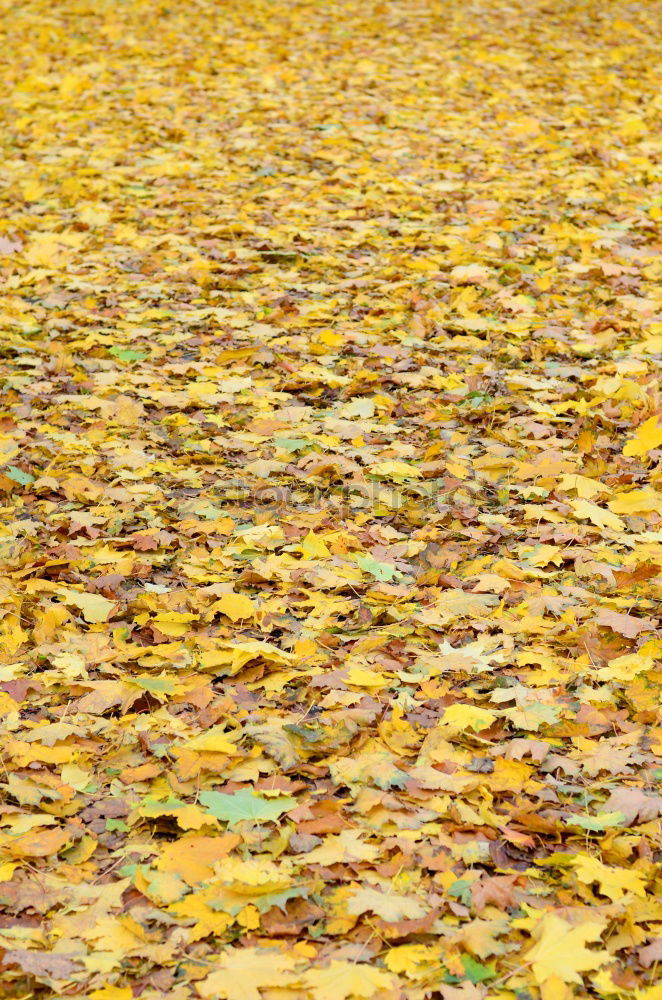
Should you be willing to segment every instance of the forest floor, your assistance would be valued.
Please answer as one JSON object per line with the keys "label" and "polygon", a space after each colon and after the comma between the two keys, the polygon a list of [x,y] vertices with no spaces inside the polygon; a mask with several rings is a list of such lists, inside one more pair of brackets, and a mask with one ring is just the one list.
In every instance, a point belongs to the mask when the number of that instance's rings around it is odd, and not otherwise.
{"label": "forest floor", "polygon": [[660,219],[660,4],[596,0],[226,0],[27,0],[2,4],[2,82],[0,526],[0,988],[3,997],[105,1000],[563,1000],[661,1000],[662,600]]}

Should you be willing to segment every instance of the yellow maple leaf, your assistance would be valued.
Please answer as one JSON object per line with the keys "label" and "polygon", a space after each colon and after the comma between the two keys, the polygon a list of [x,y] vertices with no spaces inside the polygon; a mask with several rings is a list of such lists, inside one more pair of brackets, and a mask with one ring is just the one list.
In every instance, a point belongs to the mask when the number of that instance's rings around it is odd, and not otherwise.
{"label": "yellow maple leaf", "polygon": [[24,253],[25,260],[30,266],[49,268],[62,264],[64,259],[64,252],[62,242],[57,233],[45,232],[33,236],[29,246]]}
{"label": "yellow maple leaf", "polygon": [[384,674],[378,671],[373,671],[356,666],[348,669],[347,674],[347,682],[353,686],[367,688],[381,688],[387,685],[388,681]]}
{"label": "yellow maple leaf", "polygon": [[229,593],[223,595],[216,601],[212,604],[207,613],[207,617],[211,617],[215,613],[219,613],[224,615],[234,622],[242,620],[253,620],[256,609],[255,605],[251,598],[242,594]]}
{"label": "yellow maple leaf", "polygon": [[171,611],[173,612],[159,612],[153,620],[155,625],[161,633],[171,638],[180,638],[188,633],[191,629],[191,624],[198,619],[197,615],[189,613]]}
{"label": "yellow maple leaf", "polygon": [[547,913],[540,921],[534,932],[536,943],[522,956],[524,961],[530,963],[537,984],[544,984],[551,976],[558,976],[563,982],[582,984],[580,973],[597,969],[611,960],[611,955],[606,950],[592,951],[585,944],[598,941],[604,929],[604,924],[595,922],[587,922],[574,927],[554,913]]}
{"label": "yellow maple leaf", "polygon": [[213,873],[214,865],[228,854],[239,842],[239,836],[232,833],[226,833],[216,837],[189,835],[164,846],[155,864],[157,869],[178,874],[190,885],[194,886],[209,879]]}
{"label": "yellow maple leaf", "polygon": [[623,449],[623,455],[627,457],[640,457],[655,449],[659,448],[662,444],[662,425],[658,425],[658,417],[654,415],[641,424],[633,438],[627,442]]}
{"label": "yellow maple leaf", "polygon": [[211,907],[201,893],[188,895],[183,899],[168,906],[168,913],[180,919],[187,921],[195,921],[194,925],[187,932],[190,940],[195,941],[213,934],[218,935],[222,934],[232,922],[232,917]]}
{"label": "yellow maple leaf", "polygon": [[450,588],[440,594],[433,604],[419,612],[416,617],[424,624],[434,626],[446,625],[460,618],[485,618],[490,608],[498,603],[498,599],[490,595],[468,593],[458,588]]}
{"label": "yellow maple leaf", "polygon": [[311,530],[303,539],[299,548],[305,559],[322,559],[331,557],[331,553],[328,547],[322,538],[318,536]]}
{"label": "yellow maple leaf", "polygon": [[530,783],[531,768],[521,761],[509,760],[499,756],[494,762],[494,771],[490,780],[490,787],[495,790],[518,790],[530,792],[537,786]]}
{"label": "yellow maple leaf", "polygon": [[252,896],[257,896],[282,890],[291,884],[291,880],[285,869],[282,869],[266,858],[256,858],[245,860],[234,857],[230,857],[223,860],[218,866],[219,876],[224,884],[230,885],[233,891],[241,895]]}
{"label": "yellow maple leaf", "polygon": [[292,957],[276,951],[250,947],[248,948],[229,948],[222,952],[218,961],[218,968],[203,980],[196,984],[197,992],[204,998],[216,998],[221,997],[225,1000],[263,1000],[260,989],[292,986],[296,983],[295,962]]}
{"label": "yellow maple leaf", "polygon": [[248,663],[253,660],[262,659],[279,666],[290,664],[293,659],[292,655],[265,641],[247,639],[241,642],[229,643],[223,642],[216,644],[216,648],[205,650],[201,657],[201,668],[206,669],[213,669],[223,667],[225,673],[236,674]]}
{"label": "yellow maple leaf", "polygon": [[347,912],[353,915],[360,915],[367,912],[372,912],[387,922],[394,922],[406,919],[420,919],[428,912],[429,908],[418,899],[390,892],[382,892],[368,885],[350,892],[346,905]]}
{"label": "yellow maple leaf", "polygon": [[183,830],[196,830],[208,824],[214,824],[215,820],[197,805],[192,803],[145,801],[136,809],[135,814],[149,818],[170,817],[175,819],[179,827]]}
{"label": "yellow maple leaf", "polygon": [[239,752],[235,744],[230,740],[223,726],[219,725],[213,727],[193,738],[186,743],[186,748],[192,750],[199,752],[207,752],[232,755],[236,755]]}
{"label": "yellow maple leaf", "polygon": [[33,202],[38,201],[43,197],[47,190],[46,186],[37,180],[30,180],[25,182],[21,186],[21,192],[24,199],[28,202]]}
{"label": "yellow maple leaf", "polygon": [[418,944],[405,944],[390,949],[383,958],[388,970],[395,973],[404,973],[408,978],[421,979],[428,975],[432,969],[441,967],[441,948],[433,946]]}
{"label": "yellow maple leaf", "polygon": [[662,1000],[662,984],[658,984],[651,987],[642,989],[637,989],[634,994],[635,1000]]}
{"label": "yellow maple leaf", "polygon": [[456,703],[446,708],[440,723],[444,728],[448,727],[449,732],[458,733],[470,729],[477,731],[488,728],[496,721],[497,715],[492,711],[469,704]]}
{"label": "yellow maple leaf", "polygon": [[121,987],[109,985],[94,990],[89,993],[90,1000],[132,1000],[133,996],[133,990],[129,987]]}
{"label": "yellow maple leaf", "polygon": [[595,670],[595,674],[601,682],[610,681],[626,682],[633,680],[638,674],[647,672],[654,667],[654,657],[642,652],[643,647],[638,652],[624,655],[611,659],[606,665]]}
{"label": "yellow maple leaf", "polygon": [[391,478],[397,480],[401,480],[409,478],[420,478],[423,474],[420,469],[405,462],[397,460],[386,461],[370,466],[368,471],[372,474],[384,478]]}
{"label": "yellow maple leaf", "polygon": [[0,863],[0,883],[9,881],[12,879],[14,871],[19,865],[15,862],[7,861]]}
{"label": "yellow maple leaf", "polygon": [[612,490],[600,482],[579,474],[573,473],[568,473],[561,476],[559,480],[559,489],[565,491],[572,490],[576,492],[579,498],[590,500],[595,496],[601,493],[608,493]]}
{"label": "yellow maple leaf", "polygon": [[149,941],[149,936],[145,929],[131,915],[103,916],[88,930],[81,935],[85,940],[97,941],[97,947],[102,950],[110,950],[122,955],[128,955],[136,950],[140,950],[145,943]]}
{"label": "yellow maple leaf", "polygon": [[363,963],[333,960],[327,968],[309,970],[304,977],[306,984],[313,994],[314,1000],[346,1000],[350,997],[369,998],[379,991],[393,989],[395,985],[394,976],[380,969]]}
{"label": "yellow maple leaf", "polygon": [[93,594],[71,590],[59,589],[59,595],[64,604],[73,605],[81,610],[85,621],[95,624],[106,622],[112,611],[116,606],[116,602],[110,600],[99,594]]}
{"label": "yellow maple leaf", "polygon": [[70,842],[70,836],[67,830],[56,828],[52,829],[31,831],[10,840],[3,845],[8,852],[15,857],[22,858],[48,857],[54,855]]}
{"label": "yellow maple leaf", "polygon": [[340,834],[327,836],[322,844],[315,848],[306,855],[306,861],[313,864],[330,865],[341,862],[362,861],[373,861],[378,855],[378,850],[376,846],[363,842],[362,835],[358,830],[343,830]]}
{"label": "yellow maple leaf", "polygon": [[574,992],[571,986],[563,981],[558,975],[551,975],[541,986],[540,995],[542,1000],[573,1000]]}
{"label": "yellow maple leaf", "polygon": [[611,511],[603,509],[598,505],[587,500],[581,499],[569,502],[577,519],[587,519],[600,528],[608,528],[618,531],[622,531],[626,528],[624,522]]}
{"label": "yellow maple leaf", "polygon": [[486,267],[476,264],[460,265],[456,266],[451,270],[450,275],[451,281],[457,284],[474,284],[481,285],[486,283],[489,279],[489,271]]}
{"label": "yellow maple leaf", "polygon": [[28,638],[28,634],[25,630],[21,628],[17,620],[7,617],[0,628],[0,646],[6,654],[14,655]]}
{"label": "yellow maple leaf", "polygon": [[578,880],[588,886],[597,881],[600,893],[615,901],[623,897],[627,891],[642,897],[646,896],[645,886],[646,880],[642,873],[633,868],[625,869],[612,868],[604,864],[597,859],[588,855],[578,855],[573,862],[573,867]]}
{"label": "yellow maple leaf", "polygon": [[135,876],[134,883],[137,889],[158,905],[167,905],[179,899],[187,890],[184,882],[175,873],[159,872],[151,872],[148,878],[142,870],[138,869]]}
{"label": "yellow maple leaf", "polygon": [[650,487],[620,493],[607,503],[610,510],[616,514],[642,514],[659,511],[662,507],[662,495]]}

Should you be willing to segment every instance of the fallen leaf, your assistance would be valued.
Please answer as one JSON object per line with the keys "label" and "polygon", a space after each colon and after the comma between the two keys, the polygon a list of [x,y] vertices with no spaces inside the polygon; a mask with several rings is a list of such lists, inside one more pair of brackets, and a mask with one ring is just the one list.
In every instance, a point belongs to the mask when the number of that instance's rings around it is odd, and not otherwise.
{"label": "fallen leaf", "polygon": [[652,631],[656,630],[656,624],[652,619],[642,618],[627,614],[620,613],[601,608],[597,614],[596,621],[599,625],[604,625],[624,636],[630,639],[636,638],[641,632]]}
{"label": "fallen leaf", "polygon": [[635,457],[647,455],[651,451],[662,445],[662,424],[658,424],[658,417],[652,416],[642,423],[638,429],[634,437],[628,441],[623,449],[623,454],[627,457]]}
{"label": "fallen leaf", "polygon": [[37,951],[22,949],[5,950],[2,961],[4,965],[16,965],[24,972],[40,978],[46,977],[58,980],[67,980],[74,974],[82,971],[82,964],[79,957],[75,954],[49,954]]}
{"label": "fallen leaf", "polygon": [[224,997],[228,1000],[262,1000],[260,989],[267,987],[272,988],[294,985],[296,978],[293,973],[295,965],[292,957],[264,949],[248,947],[242,948],[227,949],[219,959],[217,969],[196,985],[197,992],[204,998]]}
{"label": "fallen leaf", "polygon": [[315,1000],[346,1000],[350,997],[368,998],[373,996],[379,991],[392,989],[394,981],[392,975],[380,969],[365,964],[336,960],[332,960],[328,967],[310,970],[305,976],[305,984],[313,993]]}
{"label": "fallen leaf", "polygon": [[573,861],[573,867],[579,881],[587,885],[598,883],[600,893],[615,901],[623,897],[626,892],[631,892],[641,897],[646,897],[645,887],[646,879],[641,873],[633,870],[627,871],[607,866],[594,857],[584,855],[576,857]]}
{"label": "fallen leaf", "polygon": [[200,793],[200,802],[213,816],[227,823],[230,828],[242,821],[250,821],[254,823],[275,821],[284,813],[296,806],[296,800],[290,797],[282,796],[272,799],[267,799],[249,789],[242,789],[236,792],[227,794],[214,791],[208,791]]}
{"label": "fallen leaf", "polygon": [[63,603],[74,606],[81,610],[86,621],[95,624],[106,622],[117,604],[99,594],[81,593],[69,590],[60,590],[59,595]]}
{"label": "fallen leaf", "polygon": [[548,913],[541,919],[535,932],[536,943],[523,955],[525,961],[530,962],[536,983],[543,984],[553,976],[560,978],[563,982],[582,984],[580,973],[597,969],[612,959],[607,951],[591,951],[585,944],[600,941],[604,927],[602,923],[587,922],[574,927],[554,913]]}

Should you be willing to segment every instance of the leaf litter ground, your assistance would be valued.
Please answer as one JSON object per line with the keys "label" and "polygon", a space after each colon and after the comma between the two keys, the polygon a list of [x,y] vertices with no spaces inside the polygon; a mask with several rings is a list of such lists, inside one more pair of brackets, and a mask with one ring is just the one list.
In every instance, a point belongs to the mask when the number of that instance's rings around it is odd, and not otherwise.
{"label": "leaf litter ground", "polygon": [[54,2],[3,4],[3,210],[0,216],[2,410],[0,414],[2,808],[0,830],[0,976],[4,996],[144,1000],[403,1000],[569,1000],[574,996],[658,1000],[662,934],[660,843],[662,752],[659,604],[662,588],[659,254],[659,7],[656,3],[428,2]]}

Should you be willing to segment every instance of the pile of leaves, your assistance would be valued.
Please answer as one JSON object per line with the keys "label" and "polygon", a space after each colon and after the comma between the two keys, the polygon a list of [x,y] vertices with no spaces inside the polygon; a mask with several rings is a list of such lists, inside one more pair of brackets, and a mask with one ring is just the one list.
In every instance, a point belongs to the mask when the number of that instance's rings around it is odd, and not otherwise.
{"label": "pile of leaves", "polygon": [[659,255],[659,5],[502,0],[240,0],[26,0],[4,6],[0,337],[0,713],[2,724],[0,843],[0,987],[3,997],[169,1000],[571,1000],[660,1000],[662,735],[660,711],[662,560]]}

